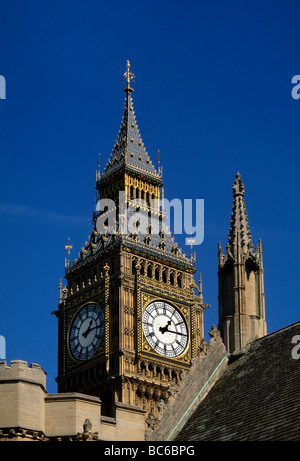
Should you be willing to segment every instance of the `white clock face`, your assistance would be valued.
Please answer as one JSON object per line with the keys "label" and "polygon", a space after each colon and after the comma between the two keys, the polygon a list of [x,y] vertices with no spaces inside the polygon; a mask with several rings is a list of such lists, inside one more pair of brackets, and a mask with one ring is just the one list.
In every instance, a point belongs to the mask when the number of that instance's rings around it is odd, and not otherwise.
{"label": "white clock face", "polygon": [[156,301],[149,304],[145,310],[143,317],[143,330],[146,338],[151,347],[158,353],[166,357],[176,357],[182,354],[187,346],[188,338],[188,333],[186,324],[182,316],[176,308],[166,302],[160,301]]}
{"label": "white clock face", "polygon": [[97,304],[88,304],[82,308],[75,318],[70,329],[69,342],[70,350],[73,356],[77,360],[86,360],[92,357],[98,349],[103,335],[104,327],[104,318],[102,309]]}

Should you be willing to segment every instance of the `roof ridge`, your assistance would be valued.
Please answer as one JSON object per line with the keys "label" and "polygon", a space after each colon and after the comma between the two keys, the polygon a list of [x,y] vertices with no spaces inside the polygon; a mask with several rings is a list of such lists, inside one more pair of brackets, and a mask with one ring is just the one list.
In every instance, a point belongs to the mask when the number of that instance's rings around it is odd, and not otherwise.
{"label": "roof ridge", "polygon": [[254,339],[253,342],[261,341],[279,333],[289,329],[297,325],[298,323],[300,327],[300,319],[299,321],[293,322],[293,323],[279,329],[269,333],[261,337]]}

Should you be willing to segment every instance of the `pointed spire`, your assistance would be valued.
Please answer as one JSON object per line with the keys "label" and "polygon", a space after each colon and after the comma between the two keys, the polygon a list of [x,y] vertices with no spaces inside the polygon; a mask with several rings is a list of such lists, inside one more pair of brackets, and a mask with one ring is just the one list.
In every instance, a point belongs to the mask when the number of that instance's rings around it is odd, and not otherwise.
{"label": "pointed spire", "polygon": [[124,89],[126,96],[123,118],[117,139],[112,153],[108,163],[101,176],[101,180],[105,180],[109,176],[121,168],[127,168],[137,173],[142,173],[161,181],[161,174],[157,171],[152,163],[146,150],[139,131],[134,111],[132,95],[133,90],[131,83],[135,78],[134,74],[130,71],[131,66],[129,61],[127,61],[127,69],[123,76],[127,84]]}
{"label": "pointed spire", "polygon": [[228,247],[233,254],[235,253],[237,245],[241,246],[245,253],[246,252],[253,249],[252,239],[248,222],[248,218],[246,208],[244,197],[245,190],[244,185],[239,172],[237,172],[232,188],[233,192],[233,203],[230,224],[228,239]]}

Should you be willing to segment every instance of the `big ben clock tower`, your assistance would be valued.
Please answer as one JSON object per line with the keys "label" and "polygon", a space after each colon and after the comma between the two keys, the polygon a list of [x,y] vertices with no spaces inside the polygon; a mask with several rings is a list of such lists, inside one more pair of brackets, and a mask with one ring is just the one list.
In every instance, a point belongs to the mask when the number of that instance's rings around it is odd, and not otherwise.
{"label": "big ben clock tower", "polygon": [[[187,371],[203,337],[203,312],[206,306],[203,302],[201,286],[195,291],[195,261],[182,253],[171,235],[164,226],[163,187],[161,168],[155,169],[145,149],[137,124],[132,99],[134,77],[127,61],[124,113],[119,133],[110,158],[103,172],[98,171],[96,185],[96,209],[93,215],[93,230],[77,259],[71,263],[67,260],[65,271],[66,286],[60,289],[59,305],[56,314],[58,318],[58,392],[79,392],[101,397],[103,414],[113,415],[114,403],[121,402],[139,406],[156,415],[158,401],[168,399],[168,390],[171,384],[179,382],[182,371]],[[107,206],[101,207],[104,202]]]}

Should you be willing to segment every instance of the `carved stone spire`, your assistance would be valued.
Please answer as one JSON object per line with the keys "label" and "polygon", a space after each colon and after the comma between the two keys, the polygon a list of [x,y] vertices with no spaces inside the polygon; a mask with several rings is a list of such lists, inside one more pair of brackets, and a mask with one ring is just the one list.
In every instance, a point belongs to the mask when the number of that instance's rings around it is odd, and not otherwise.
{"label": "carved stone spire", "polygon": [[248,222],[248,216],[247,214],[244,196],[245,190],[244,185],[239,172],[238,172],[235,179],[232,187],[233,193],[233,203],[230,224],[228,239],[229,247],[232,254],[234,254],[236,251],[237,244],[239,244],[243,250],[243,253],[253,249],[252,239]]}

